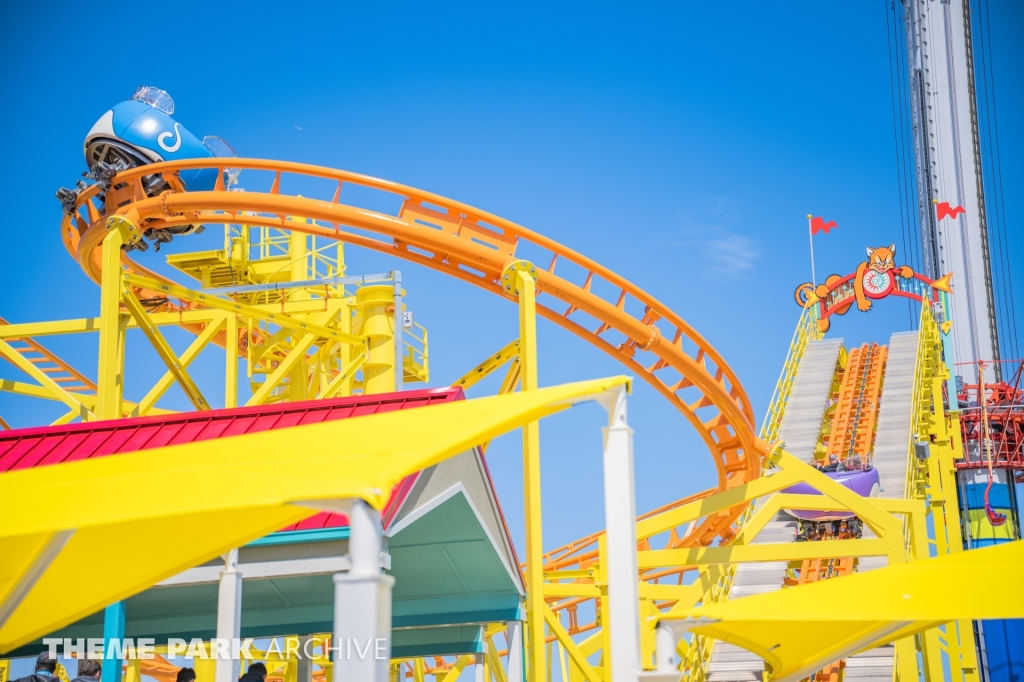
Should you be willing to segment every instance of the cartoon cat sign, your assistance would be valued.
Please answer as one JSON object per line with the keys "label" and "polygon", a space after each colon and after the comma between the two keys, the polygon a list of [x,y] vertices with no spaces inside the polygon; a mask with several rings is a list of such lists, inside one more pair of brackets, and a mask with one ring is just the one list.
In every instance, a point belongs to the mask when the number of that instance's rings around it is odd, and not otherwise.
{"label": "cartoon cat sign", "polygon": [[940,282],[948,287],[948,275],[935,284],[929,279],[914,273],[913,269],[906,265],[896,266],[895,261],[896,249],[893,243],[887,247],[867,248],[868,259],[857,266],[855,273],[844,277],[834,274],[826,278],[825,282],[814,287],[809,281],[799,285],[794,293],[797,304],[805,308],[820,302],[820,316],[817,322],[821,332],[827,331],[830,325],[829,316],[833,314],[844,315],[855,302],[858,309],[866,312],[873,306],[871,302],[894,294],[923,301],[922,294],[917,292],[909,281],[915,279],[941,289]]}

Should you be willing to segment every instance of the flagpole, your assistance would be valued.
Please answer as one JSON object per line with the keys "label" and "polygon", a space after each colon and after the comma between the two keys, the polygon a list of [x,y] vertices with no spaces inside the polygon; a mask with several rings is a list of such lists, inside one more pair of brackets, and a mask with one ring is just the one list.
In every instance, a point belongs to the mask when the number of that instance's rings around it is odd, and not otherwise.
{"label": "flagpole", "polygon": [[811,225],[812,215],[808,214],[807,216],[808,220],[811,266],[812,276],[812,288],[816,287],[816,282],[814,262],[813,243],[813,230]]}

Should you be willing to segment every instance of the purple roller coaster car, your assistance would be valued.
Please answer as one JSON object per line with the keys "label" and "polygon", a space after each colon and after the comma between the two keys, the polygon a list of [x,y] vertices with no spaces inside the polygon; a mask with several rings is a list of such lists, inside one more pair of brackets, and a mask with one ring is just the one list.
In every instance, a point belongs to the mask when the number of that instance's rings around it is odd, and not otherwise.
{"label": "purple roller coaster car", "polygon": [[[865,466],[859,456],[854,456],[838,464],[824,469],[825,475],[864,497],[878,497],[880,492],[880,479],[878,470],[869,465]],[[803,510],[794,510],[786,509],[786,513],[802,521],[828,521],[848,519],[855,515],[850,512]],[[782,491],[791,494],[814,495],[822,494],[805,483],[800,483]]]}

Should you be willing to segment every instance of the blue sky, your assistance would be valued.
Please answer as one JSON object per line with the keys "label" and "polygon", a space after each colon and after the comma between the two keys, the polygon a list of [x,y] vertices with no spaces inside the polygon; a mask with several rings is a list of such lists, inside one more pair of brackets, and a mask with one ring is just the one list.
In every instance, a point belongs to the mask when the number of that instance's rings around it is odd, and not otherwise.
{"label": "blue sky", "polygon": [[[0,10],[0,89],[7,104],[0,113],[10,159],[0,167],[9,213],[0,260],[6,284],[0,314],[12,322],[96,315],[97,289],[62,250],[56,187],[72,185],[84,166],[80,144],[98,116],[143,83],[164,88],[176,99],[176,118],[196,134],[223,136],[244,156],[306,162],[379,176],[461,200],[539,231],[609,266],[671,306],[717,347],[741,378],[760,417],[772,392],[797,318],[792,289],[809,278],[806,214],[836,219],[841,229],[815,239],[819,275],[851,272],[867,247],[901,242],[900,205],[896,185],[885,0],[859,2],[583,4],[520,3],[504,8],[466,3],[190,3],[133,5],[5,3]],[[515,306],[431,271],[349,249],[350,273],[402,268],[410,307],[431,334],[432,385],[444,385],[517,335]],[[591,405],[551,419],[542,426],[546,547],[555,546],[601,528],[600,409]],[[636,436],[638,508],[646,510],[714,484],[712,461],[683,419],[648,386],[638,383],[630,409]],[[994,76],[998,97],[1006,220],[1017,282],[1024,282],[1021,236],[1024,134],[1016,123],[1024,112],[1024,7],[1008,0],[990,0]],[[542,384],[622,373],[617,363],[558,328],[540,323]],[[910,324],[907,303],[888,301],[866,314],[850,313],[832,327],[850,343],[881,341]],[[488,457],[517,542],[521,541],[521,478],[517,435],[494,445]],[[140,338],[130,338],[128,392],[137,399],[162,371]],[[0,414],[18,426],[44,423],[61,413],[55,406],[0,397]],[[95,340],[71,337],[50,344],[90,372],[95,368]],[[194,375],[215,395],[218,357],[198,361]],[[213,247],[217,234],[175,242],[173,252]],[[181,392],[171,392],[165,405],[185,407]]]}

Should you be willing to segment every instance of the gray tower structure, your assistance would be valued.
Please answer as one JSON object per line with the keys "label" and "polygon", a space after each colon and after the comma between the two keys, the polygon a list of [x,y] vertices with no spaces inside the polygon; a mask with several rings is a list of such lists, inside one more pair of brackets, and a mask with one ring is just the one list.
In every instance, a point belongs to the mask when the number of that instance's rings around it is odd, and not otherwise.
{"label": "gray tower structure", "polygon": [[[969,0],[904,0],[904,25],[906,29],[918,207],[920,215],[923,274],[934,279],[952,272],[954,361],[958,363],[1000,359],[983,186],[970,21]],[[941,201],[965,209],[955,217],[937,218],[936,204]],[[966,382],[975,383],[978,371],[970,366],[962,365],[957,370]],[[998,380],[998,362],[985,372],[987,381]]]}

